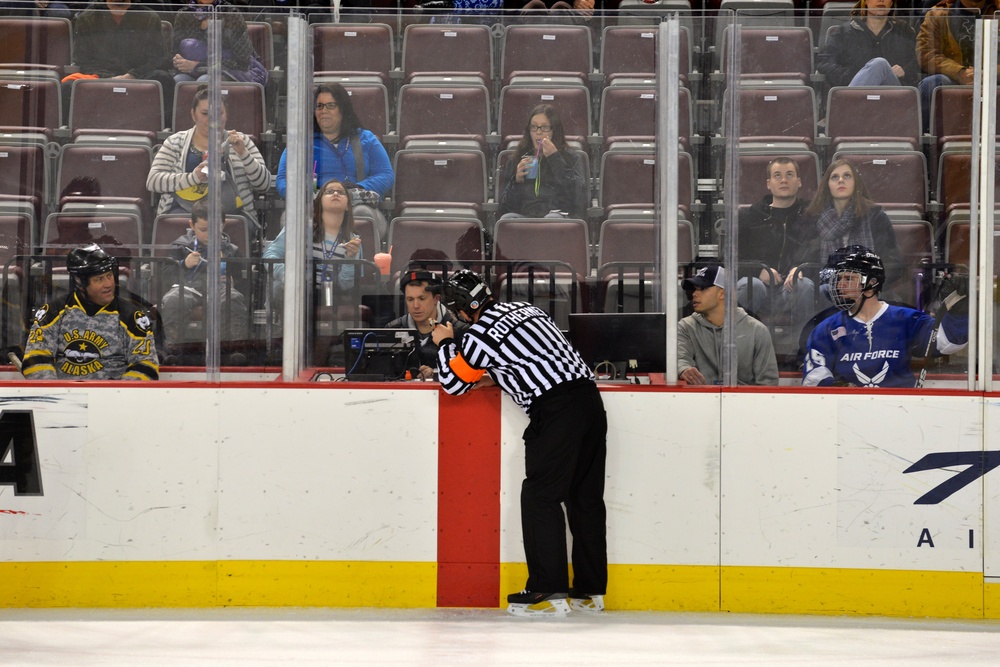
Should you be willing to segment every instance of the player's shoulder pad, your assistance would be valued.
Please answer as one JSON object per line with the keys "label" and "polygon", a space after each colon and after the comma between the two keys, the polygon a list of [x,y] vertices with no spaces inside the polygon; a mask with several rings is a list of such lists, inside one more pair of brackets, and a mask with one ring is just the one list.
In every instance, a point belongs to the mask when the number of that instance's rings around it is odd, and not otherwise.
{"label": "player's shoulder pad", "polygon": [[126,300],[119,300],[119,317],[122,323],[133,337],[144,338],[152,334],[152,323],[151,319],[146,311],[138,308],[133,304]]}
{"label": "player's shoulder pad", "polygon": [[33,321],[40,326],[44,327],[50,324],[57,319],[61,312],[58,308],[53,308],[50,304],[46,303],[38,307],[35,311],[33,317]]}

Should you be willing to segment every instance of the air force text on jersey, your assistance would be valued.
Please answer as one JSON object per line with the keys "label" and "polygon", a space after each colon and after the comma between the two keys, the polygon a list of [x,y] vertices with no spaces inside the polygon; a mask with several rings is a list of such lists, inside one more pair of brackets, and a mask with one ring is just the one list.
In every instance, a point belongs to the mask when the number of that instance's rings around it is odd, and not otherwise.
{"label": "air force text on jersey", "polygon": [[841,362],[852,362],[873,360],[886,359],[900,359],[900,351],[896,349],[888,349],[886,350],[876,350],[863,353],[859,352],[851,353],[849,352],[842,355],[839,360]]}

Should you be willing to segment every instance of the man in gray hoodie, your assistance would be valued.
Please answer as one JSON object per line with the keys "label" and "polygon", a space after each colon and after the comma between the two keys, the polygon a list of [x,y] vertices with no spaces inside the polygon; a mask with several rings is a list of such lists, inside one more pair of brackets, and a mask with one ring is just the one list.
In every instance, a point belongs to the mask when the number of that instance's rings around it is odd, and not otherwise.
{"label": "man in gray hoodie", "polygon": [[[691,385],[706,384],[720,384],[722,380],[723,323],[725,315],[725,271],[722,266],[713,265],[701,269],[693,276],[684,280],[682,286],[691,301],[694,313],[678,322],[678,365],[679,377]],[[737,307],[734,328],[736,343],[738,384],[778,385],[778,372],[776,358],[770,334],[765,325],[747,314],[743,308]]]}

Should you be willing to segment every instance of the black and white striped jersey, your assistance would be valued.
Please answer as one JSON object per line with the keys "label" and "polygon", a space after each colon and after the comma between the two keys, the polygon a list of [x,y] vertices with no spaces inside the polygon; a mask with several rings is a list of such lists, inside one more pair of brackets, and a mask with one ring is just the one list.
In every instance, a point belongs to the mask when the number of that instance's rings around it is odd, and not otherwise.
{"label": "black and white striped jersey", "polygon": [[593,379],[594,375],[554,322],[544,311],[528,303],[514,302],[509,303],[491,302],[482,311],[479,320],[464,333],[460,344],[448,340],[439,347],[439,378],[443,388],[449,394],[458,395],[466,392],[488,371],[493,379],[526,413],[530,413],[532,401],[557,385],[580,379]]}

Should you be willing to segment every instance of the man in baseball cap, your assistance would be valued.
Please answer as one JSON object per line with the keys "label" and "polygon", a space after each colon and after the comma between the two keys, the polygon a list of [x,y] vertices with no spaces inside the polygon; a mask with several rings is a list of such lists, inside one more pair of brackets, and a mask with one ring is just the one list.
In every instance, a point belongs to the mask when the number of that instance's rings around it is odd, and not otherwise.
{"label": "man in baseball cap", "polygon": [[[719,265],[710,265],[700,269],[695,275],[684,280],[681,285],[691,302],[694,313],[678,322],[678,376],[689,384],[722,384],[722,351],[724,343],[725,297],[725,269]],[[743,308],[737,307],[733,330],[736,339],[737,365],[737,379],[740,384],[778,385],[778,372],[776,358],[770,334],[765,325],[748,315]]]}

